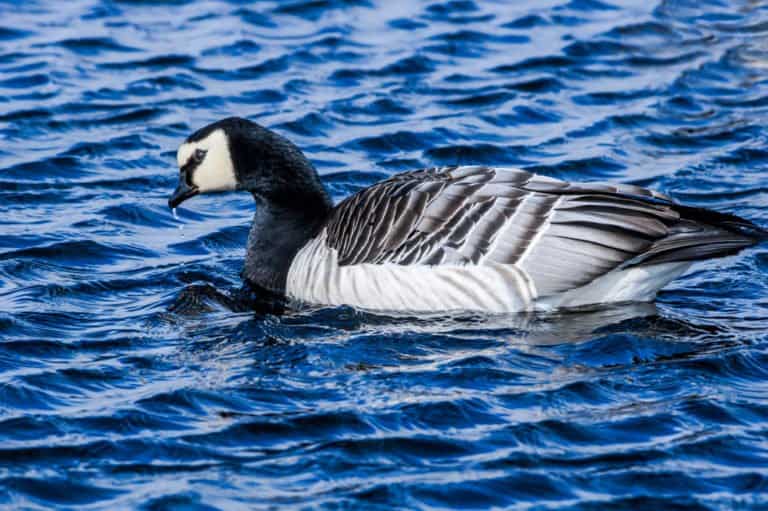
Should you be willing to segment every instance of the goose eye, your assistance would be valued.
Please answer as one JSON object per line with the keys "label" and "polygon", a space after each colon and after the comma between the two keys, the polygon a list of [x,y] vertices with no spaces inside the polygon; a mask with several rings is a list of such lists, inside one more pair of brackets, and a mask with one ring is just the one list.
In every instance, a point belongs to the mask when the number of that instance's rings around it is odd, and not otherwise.
{"label": "goose eye", "polygon": [[194,154],[194,159],[197,163],[201,162],[204,158],[207,152],[206,150],[201,149],[197,149]]}

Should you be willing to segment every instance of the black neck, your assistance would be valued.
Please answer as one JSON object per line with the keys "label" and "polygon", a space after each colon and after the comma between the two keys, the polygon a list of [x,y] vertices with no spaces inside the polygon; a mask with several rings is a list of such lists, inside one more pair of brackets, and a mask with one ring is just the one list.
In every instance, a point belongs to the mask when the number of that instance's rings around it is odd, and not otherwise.
{"label": "black neck", "polygon": [[230,151],[240,189],[249,191],[255,198],[257,207],[248,241],[248,249],[243,276],[251,284],[275,293],[284,294],[288,270],[297,251],[317,233],[325,222],[332,208],[330,199],[311,163],[295,145],[280,135],[249,121],[233,118],[221,122],[227,123]]}
{"label": "black neck", "polygon": [[247,244],[247,252],[243,276],[249,283],[281,295],[285,294],[287,275],[291,264],[298,250],[320,231],[328,216],[332,206],[324,190],[314,194],[302,192],[303,197],[292,197],[292,201],[282,200],[278,202],[263,197],[254,193],[257,207]]}

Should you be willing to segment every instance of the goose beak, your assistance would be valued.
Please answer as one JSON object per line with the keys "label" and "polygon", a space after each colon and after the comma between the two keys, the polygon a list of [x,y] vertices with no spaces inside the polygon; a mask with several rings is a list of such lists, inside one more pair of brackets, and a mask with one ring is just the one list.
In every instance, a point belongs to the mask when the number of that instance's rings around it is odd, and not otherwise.
{"label": "goose beak", "polygon": [[184,179],[181,179],[178,185],[168,201],[169,208],[175,208],[183,202],[199,193],[198,187],[188,185]]}

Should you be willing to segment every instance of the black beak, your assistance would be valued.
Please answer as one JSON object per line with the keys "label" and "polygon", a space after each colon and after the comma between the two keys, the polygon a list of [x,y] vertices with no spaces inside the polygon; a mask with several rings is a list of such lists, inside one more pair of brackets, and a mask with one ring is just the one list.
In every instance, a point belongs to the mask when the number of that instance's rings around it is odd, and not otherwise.
{"label": "black beak", "polygon": [[199,189],[195,186],[191,186],[187,184],[186,180],[182,178],[177,187],[168,201],[169,208],[175,208],[183,202],[199,193]]}

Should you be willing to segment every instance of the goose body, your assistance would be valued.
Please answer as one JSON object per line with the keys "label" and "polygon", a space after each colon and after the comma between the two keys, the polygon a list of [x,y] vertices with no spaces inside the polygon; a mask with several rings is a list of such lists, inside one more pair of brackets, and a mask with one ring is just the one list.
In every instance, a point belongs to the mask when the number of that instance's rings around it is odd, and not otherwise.
{"label": "goose body", "polygon": [[[258,205],[248,242],[244,278],[251,284],[302,302],[326,305],[349,305],[371,310],[422,312],[461,311],[515,312],[618,302],[653,300],[659,290],[686,271],[694,261],[733,254],[766,238],[766,230],[734,215],[680,205],[666,195],[631,185],[595,183],[571,183],[517,169],[470,166],[427,169],[399,174],[362,190],[333,207],[312,166],[291,143],[274,133],[242,119],[227,119],[195,133],[179,150],[179,167],[187,166],[174,198],[204,191],[195,179],[196,171],[219,190],[244,188],[253,194]],[[208,167],[200,151],[215,151]],[[217,176],[219,166],[227,177]]]}

